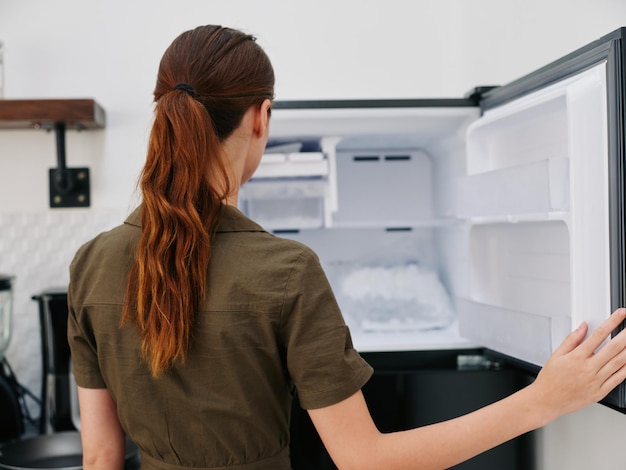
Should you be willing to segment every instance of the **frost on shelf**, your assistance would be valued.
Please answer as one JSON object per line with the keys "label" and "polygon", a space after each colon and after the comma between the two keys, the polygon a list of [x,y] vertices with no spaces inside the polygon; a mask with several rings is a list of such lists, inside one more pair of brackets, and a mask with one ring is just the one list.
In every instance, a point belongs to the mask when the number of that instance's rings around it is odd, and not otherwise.
{"label": "frost on shelf", "polygon": [[357,325],[364,331],[396,331],[440,329],[448,326],[456,319],[449,295],[435,272],[414,264],[389,267],[377,266],[353,267],[338,278],[337,295],[338,301],[345,315],[350,318],[350,323]]}

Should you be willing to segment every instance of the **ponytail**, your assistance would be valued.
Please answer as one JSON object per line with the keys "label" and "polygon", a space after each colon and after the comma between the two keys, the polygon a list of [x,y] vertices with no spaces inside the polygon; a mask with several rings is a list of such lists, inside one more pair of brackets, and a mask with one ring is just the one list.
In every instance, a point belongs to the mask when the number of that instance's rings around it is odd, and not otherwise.
{"label": "ponytail", "polygon": [[220,146],[207,110],[186,91],[179,88],[163,95],[156,104],[154,125],[151,132],[146,162],[140,180],[143,195],[142,234],[138,245],[136,261],[130,273],[125,306],[121,323],[127,322],[133,314],[142,339],[141,350],[153,376],[157,376],[177,360],[184,362],[189,344],[195,312],[206,293],[207,268],[211,251],[211,239],[219,222],[223,201],[230,192],[229,177]]}
{"label": "ponytail", "polygon": [[140,178],[140,185],[143,195],[142,230],[137,249],[135,262],[130,272],[121,324],[134,320],[141,339],[141,352],[153,376],[157,377],[177,361],[184,362],[190,345],[195,314],[207,295],[207,276],[213,236],[219,224],[224,201],[239,186],[230,173],[222,145],[238,126],[247,110],[274,96],[274,74],[269,58],[252,37],[239,31],[208,24],[183,33],[168,48],[161,59],[155,90],[155,117],[149,141],[146,162]]}

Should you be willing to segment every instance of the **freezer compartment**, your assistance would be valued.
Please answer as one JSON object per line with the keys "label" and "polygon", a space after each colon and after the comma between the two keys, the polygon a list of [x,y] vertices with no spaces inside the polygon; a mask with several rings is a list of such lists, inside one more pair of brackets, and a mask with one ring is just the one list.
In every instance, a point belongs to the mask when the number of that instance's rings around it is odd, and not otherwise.
{"label": "freezer compartment", "polygon": [[[318,224],[273,223],[268,216],[262,224],[271,229],[295,229],[291,236],[312,247],[318,253],[359,347],[392,349],[434,347],[421,333],[428,331],[431,338],[446,330],[452,332],[448,346],[461,337],[468,343],[481,345],[541,365],[569,331],[573,321],[587,320],[592,326],[609,313],[605,301],[606,198],[608,193],[601,161],[606,156],[605,109],[597,104],[605,97],[605,68],[600,65],[478,116],[474,109],[382,109],[378,108],[275,110],[272,133],[278,139],[317,139],[328,165],[323,202],[314,206]],[[264,200],[271,213],[280,218],[294,202],[288,197]],[[282,185],[289,172],[273,178],[261,173],[258,177],[269,185]],[[255,219],[254,210],[254,203],[246,211]]]}
{"label": "freezer compartment", "polygon": [[[465,129],[478,115],[477,107],[455,108],[387,108],[276,110],[273,116],[271,153],[264,155],[259,169],[240,193],[240,209],[267,229],[309,245],[318,254],[352,334],[354,345],[361,351],[431,350],[475,346],[459,336],[457,318],[448,281],[454,274],[446,274],[439,261],[438,229],[460,225],[455,216],[454,177],[465,172]],[[311,173],[305,175],[288,155],[295,151],[305,156],[296,142],[317,142],[327,169],[313,182]]]}
{"label": "freezer compartment", "polygon": [[355,346],[360,351],[387,351],[448,349],[475,345],[459,336],[457,318],[449,286],[443,276],[437,251],[438,239],[436,230],[429,227],[398,230],[371,227],[367,228],[340,228],[300,231],[296,233],[285,233],[280,235],[302,242],[315,250],[326,273],[339,305],[350,328]]}

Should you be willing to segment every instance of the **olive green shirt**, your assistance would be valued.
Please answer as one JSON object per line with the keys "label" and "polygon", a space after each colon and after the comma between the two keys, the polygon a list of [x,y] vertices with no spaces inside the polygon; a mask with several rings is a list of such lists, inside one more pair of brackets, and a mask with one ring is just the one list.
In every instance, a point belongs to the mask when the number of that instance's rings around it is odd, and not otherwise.
{"label": "olive green shirt", "polygon": [[107,388],[115,401],[120,421],[125,431],[142,452],[142,469],[172,470],[184,468],[206,469],[289,470],[289,424],[292,395],[296,389],[303,408],[310,409],[328,406],[345,399],[360,389],[372,375],[372,369],[354,350],[349,333],[317,256],[307,246],[269,234],[233,207],[228,207],[213,241],[212,256],[208,270],[208,295],[196,316],[192,342],[186,362],[153,379],[140,353],[140,340],[134,325],[119,327],[128,276],[140,235],[141,207],[132,213],[124,224],[100,235],[80,248],[70,267],[68,338],[70,342],[74,373],[79,386],[87,388]]}

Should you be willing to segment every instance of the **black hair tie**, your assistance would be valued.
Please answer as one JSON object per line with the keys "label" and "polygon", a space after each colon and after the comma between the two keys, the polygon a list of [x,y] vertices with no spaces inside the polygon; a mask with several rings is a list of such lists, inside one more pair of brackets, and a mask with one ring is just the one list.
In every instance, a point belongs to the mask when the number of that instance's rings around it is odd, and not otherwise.
{"label": "black hair tie", "polygon": [[191,96],[195,98],[196,97],[196,93],[193,87],[188,84],[184,83],[180,83],[173,87],[173,90],[182,90],[186,92]]}

